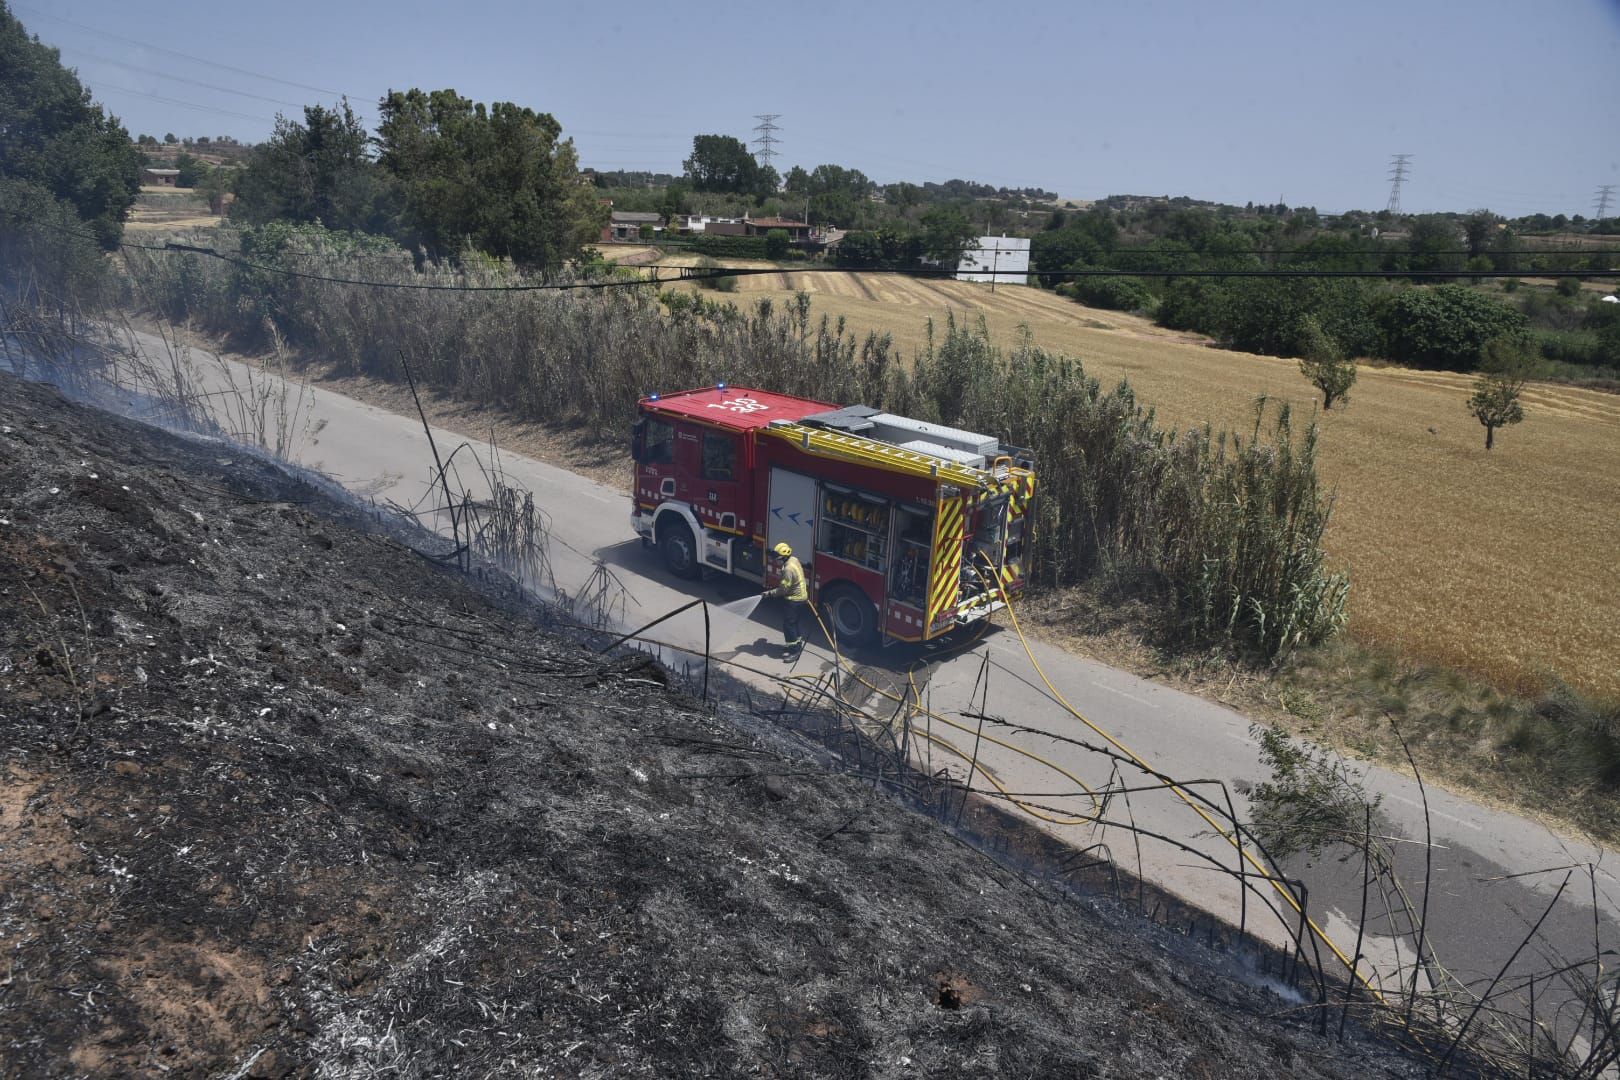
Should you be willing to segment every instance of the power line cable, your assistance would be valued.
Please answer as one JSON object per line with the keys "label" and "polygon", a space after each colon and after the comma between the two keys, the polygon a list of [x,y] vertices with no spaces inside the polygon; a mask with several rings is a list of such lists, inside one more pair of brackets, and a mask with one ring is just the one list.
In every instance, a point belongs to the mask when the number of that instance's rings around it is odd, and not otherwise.
{"label": "power line cable", "polygon": [[130,70],[177,82],[190,84],[203,88],[269,103],[294,108],[302,108],[302,104],[269,97],[201,81],[151,68],[141,66],[99,55],[74,46],[67,46],[67,50],[84,56],[94,62],[109,64]]}
{"label": "power line cable", "polygon": [[215,113],[240,119],[273,124],[273,118],[252,115],[212,106],[203,105],[104,82],[98,82],[101,87],[146,98],[170,105]]}
{"label": "power line cable", "polygon": [[11,7],[127,45],[136,45],[161,53],[219,69],[295,88],[335,97],[354,97],[342,91],[301,83],[222,63],[217,61],[131,38],[123,34],[115,33],[84,24],[28,5],[12,3]]}

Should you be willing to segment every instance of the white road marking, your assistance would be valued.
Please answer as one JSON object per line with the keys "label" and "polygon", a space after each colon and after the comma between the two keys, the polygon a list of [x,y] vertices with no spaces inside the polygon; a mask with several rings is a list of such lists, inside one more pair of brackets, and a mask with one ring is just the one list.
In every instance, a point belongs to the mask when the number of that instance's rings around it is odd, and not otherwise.
{"label": "white road marking", "polygon": [[[1431,809],[1430,813],[1434,816],[1478,831],[1484,831],[1484,827],[1476,823],[1468,821],[1442,811]],[[1423,807],[1422,802],[1389,792],[1388,797],[1421,811]]]}
{"label": "white road marking", "polygon": [[1098,688],[1118,695],[1134,701],[1150,708],[1158,708],[1155,704],[1145,699],[1127,692],[1111,687],[1099,682],[1093,681],[1092,685]]}

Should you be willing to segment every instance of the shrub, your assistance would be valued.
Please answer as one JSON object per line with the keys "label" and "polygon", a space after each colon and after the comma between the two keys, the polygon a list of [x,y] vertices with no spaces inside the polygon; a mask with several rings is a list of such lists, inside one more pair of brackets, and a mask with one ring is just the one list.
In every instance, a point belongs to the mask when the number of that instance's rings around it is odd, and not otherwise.
{"label": "shrub", "polygon": [[1525,337],[1526,317],[1521,311],[1462,285],[1443,285],[1432,287],[1410,287],[1397,291],[1378,306],[1376,316],[1384,357],[1411,366],[1468,372],[1479,366],[1486,344],[1502,338],[1521,340]]}
{"label": "shrub", "polygon": [[[1094,276],[1078,278],[1059,286],[1057,292],[1088,306],[1121,311],[1139,311],[1151,308],[1153,301],[1152,295],[1140,278]],[[1086,269],[1082,265],[1072,269]]]}
{"label": "shrub", "polygon": [[767,231],[764,244],[766,257],[773,260],[780,260],[786,255],[790,247],[790,237],[785,229],[774,228]]}
{"label": "shrub", "polygon": [[[1348,355],[1369,355],[1377,339],[1371,317],[1373,292],[1362,282],[1348,279],[1278,279],[1250,278],[1237,280],[1226,288],[1223,302],[1214,310],[1214,325],[1205,328],[1233,347],[1269,355],[1305,356],[1324,334],[1331,341],[1334,349]],[[1314,330],[1307,330],[1307,319]]]}
{"label": "shrub", "polygon": [[0,177],[0,280],[0,307],[21,309],[96,309],[105,298],[111,279],[97,239],[87,236],[88,227],[71,203],[58,199],[43,186],[29,181]]}
{"label": "shrub", "polygon": [[1541,356],[1550,361],[1581,366],[1595,366],[1605,362],[1601,352],[1601,341],[1598,332],[1585,330],[1577,331],[1565,331],[1537,329],[1531,332],[1532,341]]}
{"label": "shrub", "polygon": [[1225,298],[1223,289],[1205,279],[1192,279],[1182,278],[1168,286],[1155,311],[1155,322],[1170,329],[1191,330],[1208,333],[1212,331]]}
{"label": "shrub", "polygon": [[695,237],[691,245],[694,251],[719,259],[766,259],[765,237],[753,237],[713,235],[704,233]]}

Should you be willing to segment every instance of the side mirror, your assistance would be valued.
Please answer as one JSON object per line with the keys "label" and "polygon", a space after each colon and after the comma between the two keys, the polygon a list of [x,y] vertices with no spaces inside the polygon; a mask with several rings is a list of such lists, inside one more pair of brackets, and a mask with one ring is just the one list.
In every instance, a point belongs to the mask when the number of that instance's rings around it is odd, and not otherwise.
{"label": "side mirror", "polygon": [[633,461],[639,464],[644,462],[645,456],[645,434],[646,422],[644,418],[636,421],[633,426],[630,451]]}

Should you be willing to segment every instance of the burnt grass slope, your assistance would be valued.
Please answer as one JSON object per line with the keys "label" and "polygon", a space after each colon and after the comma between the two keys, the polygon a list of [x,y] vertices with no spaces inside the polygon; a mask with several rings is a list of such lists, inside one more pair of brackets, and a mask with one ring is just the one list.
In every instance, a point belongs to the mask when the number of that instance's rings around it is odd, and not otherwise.
{"label": "burnt grass slope", "polygon": [[1293,1005],[1222,973],[1196,945],[1114,907],[1055,899],[849,777],[825,769],[810,746],[763,730],[754,735],[669,686],[664,671],[637,655],[604,660],[501,590],[437,567],[315,487],[231,447],[178,438],[65,401],[55,390],[0,376],[0,1068],[6,1076],[319,1075],[1185,1077],[1418,1075],[1419,1069],[1382,1043],[1318,1039]]}

